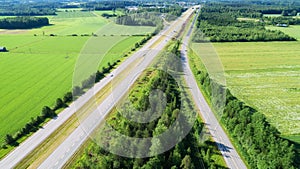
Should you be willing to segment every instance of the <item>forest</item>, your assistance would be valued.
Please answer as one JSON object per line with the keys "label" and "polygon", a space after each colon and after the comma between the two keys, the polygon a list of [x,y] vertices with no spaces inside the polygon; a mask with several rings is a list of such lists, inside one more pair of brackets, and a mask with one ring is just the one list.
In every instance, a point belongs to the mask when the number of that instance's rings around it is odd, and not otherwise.
{"label": "forest", "polygon": [[285,24],[288,26],[291,25],[300,25],[300,18],[286,17],[280,16],[278,17],[265,17],[263,18],[265,23],[269,25]]}
{"label": "forest", "polygon": [[143,8],[138,11],[139,12],[141,13],[146,12],[153,12],[167,14],[175,16],[179,17],[177,16],[179,16],[184,12],[186,11],[186,8],[181,7],[183,6],[176,5],[172,5],[174,6],[170,6],[165,8]]}
{"label": "forest", "polygon": [[[219,4],[215,5],[211,4],[203,7],[198,18],[197,25],[197,30],[195,35],[193,39],[194,42],[199,42],[208,41],[204,37],[208,37],[211,42],[238,42],[261,41],[295,41],[296,39],[287,35],[280,31],[276,30],[269,30],[265,29],[265,23],[262,17],[263,15],[258,11],[245,6],[240,7],[236,7],[232,6],[228,7],[227,5]],[[256,22],[257,21],[238,20],[238,17],[243,17],[256,18],[260,21]],[[273,23],[275,24],[275,20]]]}
{"label": "forest", "polygon": [[4,1],[6,2],[2,2],[0,6],[0,16],[38,16],[51,15],[55,15],[56,13],[56,8],[60,7],[59,6],[59,4],[54,2],[34,2],[25,4],[21,3],[16,3],[19,1]]}
{"label": "forest", "polygon": [[130,14],[129,12],[129,14],[121,16],[118,16],[116,19],[116,23],[122,25],[139,26],[152,26],[154,27],[160,24],[162,24],[162,20],[159,17],[157,13],[136,13]]}
{"label": "forest", "polygon": [[[176,126],[174,133],[181,133],[187,125],[188,121],[195,120],[196,113],[191,102],[184,91],[181,91],[176,80],[165,71],[156,69],[149,69],[138,79],[135,86],[129,95],[131,106],[126,101],[121,110],[115,109],[107,118],[108,124],[102,126],[98,134],[101,141],[109,150],[127,153],[133,155],[143,154],[145,151],[149,151],[154,157],[142,158],[128,158],[115,155],[111,153],[94,142],[86,149],[84,154],[76,163],[74,168],[97,168],[98,165],[104,168],[140,168],[144,169],[161,168],[183,168],[187,169],[210,168],[225,168],[217,165],[211,157],[214,153],[218,153],[215,143],[211,142],[209,138],[202,142],[201,133],[204,126],[198,116],[196,122],[191,125],[192,129],[183,140],[174,147],[162,154],[156,155],[166,143],[171,142],[173,137],[163,138],[166,140],[157,139],[154,137],[166,131],[171,125],[175,124]],[[134,122],[124,117],[124,113],[133,112],[134,110],[144,111],[148,109],[150,104],[159,105],[155,107],[155,112],[162,112],[162,115],[157,119],[147,123],[140,123]],[[179,45],[174,45],[172,50],[163,54],[164,58],[159,59],[156,64],[160,66],[164,67],[167,62],[177,63],[174,60],[174,52],[179,56],[178,49]],[[124,146],[119,144],[126,141],[116,137],[115,139],[111,127],[116,131],[130,137],[137,138],[152,138],[152,141],[140,142],[126,142]],[[159,106],[162,100],[160,94],[149,95],[149,91],[157,90],[161,90],[165,95],[166,101],[166,108]],[[176,120],[180,115],[185,120],[182,124]],[[172,67],[171,69],[180,69],[181,64],[178,62],[177,66]],[[136,117],[142,118],[146,115],[141,114]],[[149,145],[145,150],[143,145]],[[151,96],[151,104],[149,101]],[[185,113],[178,113],[182,111]]]}
{"label": "forest", "polygon": [[[290,142],[280,137],[279,131],[268,123],[265,116],[261,113],[250,107],[231,94],[230,90],[227,89],[226,94],[226,102],[224,110],[220,120],[222,124],[226,129],[233,140],[233,142],[246,161],[250,168],[264,168],[275,169],[279,168],[286,169],[298,168],[299,164],[296,160],[296,153],[294,145]],[[192,70],[203,91],[208,98],[216,103],[217,103],[220,98],[211,91],[219,91],[219,88],[225,87],[211,79],[203,65],[201,66],[195,64],[197,63],[192,57],[190,61]]]}
{"label": "forest", "polygon": [[182,14],[186,9],[180,6],[176,5],[173,5],[166,8],[143,8],[139,9],[136,11],[126,11],[125,15],[117,17],[116,23],[119,24],[125,25],[142,26],[140,25],[147,26],[154,26],[161,25],[162,27],[162,14],[167,21],[171,21],[174,20]]}
{"label": "forest", "polygon": [[0,19],[0,29],[28,29],[40,27],[49,25],[49,19],[45,17],[28,17],[22,16],[24,17],[16,17],[12,18],[12,17]]}

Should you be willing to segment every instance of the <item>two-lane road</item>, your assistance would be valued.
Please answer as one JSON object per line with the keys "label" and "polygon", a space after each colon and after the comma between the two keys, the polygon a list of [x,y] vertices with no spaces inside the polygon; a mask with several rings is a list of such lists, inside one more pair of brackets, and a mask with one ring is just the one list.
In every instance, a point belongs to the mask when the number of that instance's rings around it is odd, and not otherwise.
{"label": "two-lane road", "polygon": [[209,131],[217,145],[223,156],[227,165],[231,169],[248,169],[244,163],[233,145],[223,129],[220,125],[217,119],[211,109],[207,103],[198,86],[194,76],[189,65],[188,60],[188,52],[187,54],[188,49],[187,45],[189,43],[196,18],[195,18],[186,36],[184,37],[183,42],[181,53],[182,62],[186,81],[192,95],[195,103],[199,110],[200,110],[200,114]]}

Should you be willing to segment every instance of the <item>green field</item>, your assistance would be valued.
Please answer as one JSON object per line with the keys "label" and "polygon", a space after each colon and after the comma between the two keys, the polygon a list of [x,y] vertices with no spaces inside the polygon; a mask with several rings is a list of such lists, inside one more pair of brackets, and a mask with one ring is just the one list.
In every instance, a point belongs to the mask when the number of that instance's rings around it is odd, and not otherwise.
{"label": "green field", "polygon": [[271,26],[265,27],[268,29],[275,30],[279,30],[299,40],[300,40],[300,25],[291,25],[288,27],[279,27]]}
{"label": "green field", "polygon": [[[156,28],[150,27],[144,27],[140,29],[129,28],[128,26],[119,26],[104,18],[88,12],[82,12],[78,11],[74,12],[59,12],[57,16],[50,16],[50,23],[54,25],[31,30],[0,30],[0,46],[5,46],[10,51],[6,53],[0,53],[0,66],[1,70],[0,75],[0,106],[0,118],[2,122],[0,125],[0,146],[4,141],[5,134],[14,134],[28,122],[29,122],[31,117],[35,117],[39,115],[43,106],[53,106],[57,98],[61,97],[72,88],[72,79],[75,65],[78,57],[84,46],[86,49],[91,37],[74,36],[67,36],[71,34],[90,34],[98,32],[104,28],[106,32],[109,36],[103,36],[93,37],[97,53],[93,53],[93,57],[103,61],[98,67],[106,66],[108,62],[113,62],[121,57],[133,47],[135,43],[141,40],[144,36],[120,36],[120,30],[130,30],[127,35],[138,34],[146,34],[151,32]],[[50,34],[56,34],[56,37],[46,36]]]}
{"label": "green field", "polygon": [[[227,86],[232,90],[233,94],[248,104],[266,115],[267,119],[272,125],[276,126],[283,135],[298,134],[300,133],[300,109],[299,105],[300,99],[300,56],[300,42],[260,42],[258,43],[215,43],[213,44],[219,55],[224,66],[227,80]],[[200,53],[199,49],[201,49],[200,44],[193,44],[193,49],[196,53]]]}

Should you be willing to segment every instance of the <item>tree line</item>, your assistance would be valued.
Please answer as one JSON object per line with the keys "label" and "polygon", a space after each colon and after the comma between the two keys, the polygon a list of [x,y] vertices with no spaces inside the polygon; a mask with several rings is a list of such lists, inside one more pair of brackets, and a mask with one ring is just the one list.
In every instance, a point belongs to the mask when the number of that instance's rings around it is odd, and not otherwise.
{"label": "tree line", "polygon": [[[118,132],[130,137],[141,138],[147,138],[159,135],[167,130],[173,123],[177,124],[175,133],[179,133],[183,131],[186,123],[180,124],[176,123],[176,118],[178,118],[180,110],[184,112],[182,116],[187,120],[193,118],[198,115],[191,104],[191,100],[188,99],[188,94],[181,91],[174,78],[166,72],[162,70],[148,70],[144,75],[137,80],[136,84],[143,84],[141,85],[136,85],[130,93],[129,97],[133,105],[132,107],[126,102],[121,110],[117,110],[107,117],[107,123]],[[137,141],[129,143],[124,143],[123,147],[117,143],[124,142],[123,140],[114,139],[111,134],[111,130],[105,125],[98,134],[102,141],[105,143],[109,142],[108,146],[110,150],[122,151],[134,155],[142,154],[148,150],[154,157],[142,158],[127,158],[112,154],[106,149],[102,148],[97,144],[93,142],[83,154],[73,167],[76,168],[96,168],[100,166],[103,168],[138,168],[147,169],[158,168],[169,168],[173,169],[178,168],[190,169],[207,168],[225,168],[217,165],[211,156],[218,151],[215,145],[208,139],[202,142],[201,133],[204,126],[198,117],[196,121],[193,125],[192,129],[186,137],[172,149],[160,155],[155,155],[168,143],[168,139],[173,140],[173,137],[163,138],[167,140],[153,139],[146,143]],[[156,105],[154,114],[159,112],[163,112],[161,116],[157,119],[147,123],[137,123],[129,120],[122,115],[125,113],[132,112],[136,110],[142,111],[146,111],[150,105],[149,100],[151,96],[152,104]],[[179,54],[177,45],[174,45],[168,53],[164,53],[164,58],[160,59],[157,64],[163,67],[166,62],[174,62],[173,57],[178,57],[173,54]],[[165,94],[166,100],[166,107],[160,107],[161,99],[160,95],[149,96],[149,92],[159,88]],[[180,70],[180,63],[170,69]],[[141,113],[137,118],[143,118],[149,115]],[[142,146],[145,144],[149,145],[149,149],[145,150]],[[128,151],[134,149],[134,147],[140,147],[133,151]],[[182,92],[185,94],[180,94]]]}
{"label": "tree line", "polygon": [[[240,21],[236,18],[240,15],[237,11],[242,12],[240,9],[236,9],[236,13],[233,8],[229,13],[225,6],[217,5],[218,6],[210,5],[207,6],[203,7],[197,20],[197,24],[196,25],[197,29],[194,37],[193,38],[193,42],[199,42],[208,41],[203,37],[207,37],[213,42],[234,42],[238,41],[238,42],[261,41],[295,41],[296,39],[287,35],[282,32],[278,30],[267,30],[263,21],[258,22],[250,21]],[[247,15],[252,12],[248,11]]]}
{"label": "tree line", "polygon": [[295,15],[295,11],[300,13],[300,5],[299,1],[295,0],[269,0],[265,1],[249,0],[245,0],[241,1],[237,0],[230,1],[232,0],[226,0],[221,2],[219,1],[211,1],[211,3],[207,3],[207,5],[211,5],[219,7],[215,9],[214,9],[216,13],[219,10],[226,10],[226,12],[231,12],[236,11],[236,15],[247,17],[255,17],[257,18],[262,16],[262,14],[283,14],[283,12],[288,15],[291,16]]}
{"label": "tree line", "polygon": [[163,26],[163,21],[158,13],[150,13],[146,12],[144,13],[126,13],[125,15],[119,16],[115,19],[116,24],[132,26],[151,26],[156,27],[154,34],[156,34],[162,30],[164,25]]}
{"label": "tree line", "polygon": [[21,3],[18,1],[4,1],[0,6],[0,16],[39,16],[52,15],[56,15],[56,8],[60,7],[59,6],[59,3],[51,2],[37,2],[25,3]]}
{"label": "tree line", "polygon": [[[250,107],[232,95],[229,89],[226,90],[226,103],[220,122],[224,125],[239,151],[251,168],[266,168],[275,169],[279,168],[288,169],[297,168],[297,164],[294,145],[287,140],[280,137],[280,132],[268,123],[265,116],[261,113]],[[218,89],[225,87],[211,79],[204,66],[199,67],[192,57],[190,61],[192,70],[199,84],[205,93],[210,98],[214,98],[215,102],[219,99],[217,95],[213,95],[212,91],[218,91]]]}
{"label": "tree line", "polygon": [[299,18],[287,17],[279,16],[281,17],[264,17],[264,19],[265,23],[270,25],[285,24],[288,26],[291,25],[300,25],[300,20]]}
{"label": "tree line", "polygon": [[0,29],[28,29],[40,27],[49,25],[49,19],[45,17],[29,17],[21,16],[23,17],[6,18],[0,19]]}
{"label": "tree line", "polygon": [[157,13],[166,14],[179,17],[182,13],[186,11],[186,8],[183,8],[183,7],[176,4],[163,8],[143,8],[138,11],[139,12],[153,12]]}
{"label": "tree line", "polygon": [[118,16],[116,19],[116,23],[121,25],[138,26],[151,26],[155,27],[156,26],[162,22],[157,13],[148,13],[144,12],[146,13],[137,13],[129,14],[131,13],[122,16]]}
{"label": "tree line", "polygon": [[108,1],[96,2],[90,2],[86,4],[83,6],[81,7],[85,7],[97,10],[111,10],[120,9],[124,9],[129,6],[138,6],[139,4],[138,2],[132,1],[110,1],[106,0]]}

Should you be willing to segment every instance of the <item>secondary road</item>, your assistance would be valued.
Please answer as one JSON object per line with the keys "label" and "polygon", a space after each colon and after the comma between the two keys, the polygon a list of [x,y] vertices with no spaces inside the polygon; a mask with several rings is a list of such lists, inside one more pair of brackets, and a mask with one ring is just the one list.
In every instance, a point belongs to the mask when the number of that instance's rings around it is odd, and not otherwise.
{"label": "secondary road", "polygon": [[[110,76],[116,77],[129,66],[142,56],[145,58],[142,65],[144,66],[152,60],[158,53],[171,39],[176,33],[173,31],[179,31],[183,22],[188,16],[192,14],[193,10],[189,9],[181,18],[176,21],[171,25],[163,30],[160,34],[154,37],[147,43],[135,54],[126,60],[116,69],[109,75],[98,83],[81,97],[74,102],[67,108],[59,114],[57,118],[49,122],[41,129],[35,133],[4,158],[0,162],[0,168],[13,168],[21,161],[31,152],[39,145],[44,141],[55,131],[71,117],[76,111],[82,107],[88,102],[94,98],[92,97],[112,81],[112,77]],[[82,127],[78,127],[70,136],[53,154],[58,151],[60,152],[54,159],[52,154],[41,166],[41,168],[54,168],[61,167],[73,154],[68,151],[70,147],[74,152],[81,145],[83,141],[87,139],[88,135],[82,131]],[[97,119],[101,120],[110,110],[116,102],[116,95],[114,95],[114,99],[110,95],[98,108],[98,110],[107,110],[103,113],[97,112]],[[88,116],[91,117],[95,116],[95,113]],[[96,123],[93,119],[93,125],[96,126]],[[71,139],[75,139],[69,142],[67,141]],[[80,140],[80,142],[76,142],[76,140]],[[61,146],[66,144],[69,146]],[[59,160],[63,157],[64,160]],[[58,165],[53,165],[58,163]]]}
{"label": "secondary road", "polygon": [[118,77],[118,74],[123,71],[129,66],[131,62],[126,61],[113,73],[115,78],[120,78],[125,80],[116,85],[111,94],[98,106],[96,110],[91,113],[87,118],[83,120],[78,128],[55,150],[54,149],[53,153],[38,167],[42,169],[49,168],[54,168],[52,169],[62,168],[64,165],[73,155],[76,152],[89,136],[97,127],[100,123],[105,117],[120,100],[137,79],[142,72],[148,67],[153,60],[168,43],[176,34],[182,27],[184,23],[193,13],[195,9],[189,9],[183,16],[170,25],[168,29],[163,32],[156,37],[155,43],[150,43],[138,52],[131,57],[133,61],[139,58],[143,58],[141,62],[137,67],[132,70],[126,78],[122,77]]}
{"label": "secondary road", "polygon": [[194,101],[200,112],[205,124],[217,145],[223,156],[227,165],[231,169],[248,169],[244,163],[221,126],[220,125],[217,119],[209,106],[206,101],[198,86],[194,76],[189,65],[188,60],[188,48],[186,44],[190,44],[189,43],[196,18],[195,19],[187,34],[184,38],[181,52],[181,55],[186,82],[192,94]]}

